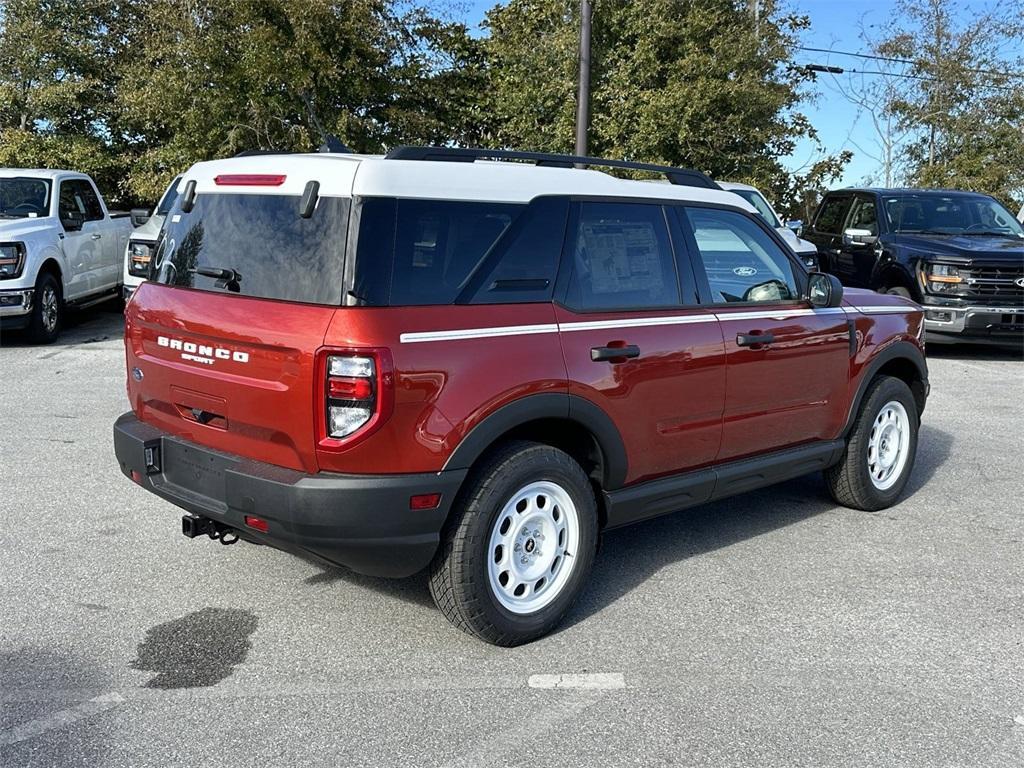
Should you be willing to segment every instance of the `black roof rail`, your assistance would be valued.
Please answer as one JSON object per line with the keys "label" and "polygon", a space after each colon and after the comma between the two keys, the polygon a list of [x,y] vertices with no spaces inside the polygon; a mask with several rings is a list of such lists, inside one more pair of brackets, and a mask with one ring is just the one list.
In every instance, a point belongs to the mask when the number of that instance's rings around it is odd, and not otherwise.
{"label": "black roof rail", "polygon": [[456,162],[473,162],[479,159],[530,161],[539,166],[570,168],[576,166],[594,166],[646,171],[663,174],[671,184],[714,189],[721,189],[711,178],[699,171],[655,164],[581,156],[536,152],[478,148],[459,148],[424,146],[399,146],[388,152],[384,159]]}

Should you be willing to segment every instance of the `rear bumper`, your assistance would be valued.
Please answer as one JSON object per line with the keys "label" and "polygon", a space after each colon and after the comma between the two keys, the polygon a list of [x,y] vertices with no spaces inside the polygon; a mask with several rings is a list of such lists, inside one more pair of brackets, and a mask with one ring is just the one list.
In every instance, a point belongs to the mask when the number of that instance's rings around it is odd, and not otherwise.
{"label": "rear bumper", "polygon": [[[165,433],[138,420],[133,413],[125,413],[114,424],[114,450],[123,473],[151,492],[191,513],[207,517],[239,531],[243,537],[290,551],[300,551],[368,575],[395,577],[410,576],[427,566],[437,550],[442,526],[467,470],[405,475],[345,475],[326,473],[311,475],[211,450]],[[441,493],[440,506],[430,510],[409,510],[411,495]],[[268,533],[261,533],[245,525],[246,514],[268,521]],[[147,467],[147,447],[154,463]]]}
{"label": "rear bumper", "polygon": [[943,336],[950,341],[972,340],[1002,343],[1018,342],[1024,338],[1024,306],[970,305],[934,304],[925,303],[925,328],[929,335],[929,340],[943,340]]}

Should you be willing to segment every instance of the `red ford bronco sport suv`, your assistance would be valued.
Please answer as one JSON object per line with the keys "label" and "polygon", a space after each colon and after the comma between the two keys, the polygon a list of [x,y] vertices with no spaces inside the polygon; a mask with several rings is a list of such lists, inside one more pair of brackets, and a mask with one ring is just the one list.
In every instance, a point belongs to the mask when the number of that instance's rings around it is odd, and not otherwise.
{"label": "red ford bronco sport suv", "polygon": [[[197,164],[185,174],[152,263],[151,277],[126,306],[127,390],[132,409],[114,424],[114,449],[123,472],[145,488],[185,510],[184,533],[269,544],[373,575],[403,577],[429,568],[430,590],[444,615],[463,630],[494,644],[514,646],[554,629],[584,587],[602,531],[820,470],[838,504],[867,511],[888,507],[901,495],[913,466],[919,421],[928,392],[920,306],[900,297],[843,288],[833,276],[809,272],[748,204],[695,171],[534,153],[405,147],[383,157],[340,154],[251,156]],[[580,165],[628,167],[666,175],[672,184],[618,178]]]}

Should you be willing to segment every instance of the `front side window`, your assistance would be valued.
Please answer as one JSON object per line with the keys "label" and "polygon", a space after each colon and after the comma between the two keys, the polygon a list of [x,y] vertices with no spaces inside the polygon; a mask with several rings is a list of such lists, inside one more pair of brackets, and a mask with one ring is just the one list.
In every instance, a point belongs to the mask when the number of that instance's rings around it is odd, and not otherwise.
{"label": "front side window", "polygon": [[572,265],[572,272],[566,302],[571,308],[589,310],[637,309],[676,306],[681,301],[674,259],[662,207],[652,204],[583,202],[579,204],[579,212],[569,245]]}
{"label": "front side window", "polygon": [[878,236],[878,224],[877,209],[874,199],[863,197],[858,197],[855,202],[850,215],[847,225],[847,229],[856,229],[869,232],[871,236]]}
{"label": "front side window", "polygon": [[103,216],[103,210],[97,196],[90,183],[82,179],[72,179],[74,180],[63,181],[60,186],[60,210],[61,218],[66,218],[65,213],[76,213],[82,216],[85,221],[101,220]]}
{"label": "front side window", "polygon": [[791,261],[777,244],[754,222],[742,214],[718,209],[686,208],[685,214],[693,234],[710,287],[712,303],[793,301],[798,299],[799,292]]}
{"label": "front side window", "polygon": [[166,216],[169,212],[175,202],[181,177],[177,177],[172,182],[159,202],[154,215],[162,216]]}
{"label": "front side window", "polygon": [[359,235],[351,296],[362,304],[376,306],[440,305],[453,303],[490,250],[525,207],[521,204],[382,198],[367,198],[361,205]]}
{"label": "front side window", "polygon": [[225,194],[198,194],[191,212],[182,212],[179,201],[172,206],[154,262],[154,279],[160,283],[196,289],[273,299],[331,305],[341,304],[343,267],[350,207],[349,198],[321,196],[310,219],[300,216],[300,196]]}
{"label": "front side window", "polygon": [[815,231],[830,234],[838,234],[842,224],[842,220],[847,208],[850,198],[845,196],[833,196],[828,198],[823,202],[815,220],[813,227]]}

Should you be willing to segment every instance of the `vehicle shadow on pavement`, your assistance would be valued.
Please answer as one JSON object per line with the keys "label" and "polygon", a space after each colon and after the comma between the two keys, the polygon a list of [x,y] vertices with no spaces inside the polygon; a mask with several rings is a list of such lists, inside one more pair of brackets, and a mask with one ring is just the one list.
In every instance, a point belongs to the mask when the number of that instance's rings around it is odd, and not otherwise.
{"label": "vehicle shadow on pavement", "polygon": [[27,330],[5,330],[0,333],[0,348],[37,348],[42,356],[49,350],[123,337],[123,302],[113,300],[83,310],[66,312],[62,319],[62,326],[59,337],[51,344],[37,344],[30,339]]}
{"label": "vehicle shadow on pavement", "polygon": [[[605,534],[589,583],[579,601],[560,629],[565,629],[600,611],[640,585],[666,565],[704,554],[803,521],[821,513],[843,511],[831,499],[820,474],[815,473],[764,489],[664,516]],[[338,567],[329,566],[313,558],[299,555],[322,571],[303,579],[306,586],[329,585],[339,582],[366,589],[419,606],[433,608],[425,572],[403,579],[385,579],[366,576]],[[921,426],[916,463],[903,497],[907,498],[926,485],[931,478],[949,459],[953,442],[951,435],[926,423]]]}
{"label": "vehicle shadow on pavement", "polygon": [[[841,509],[830,497],[821,474],[815,473],[754,492],[707,504],[606,533],[589,582],[577,604],[558,631],[564,630],[611,605],[655,575],[663,567],[711,552],[809,519],[823,513],[868,514]],[[924,486],[949,459],[953,440],[946,432],[924,424],[921,429],[916,463],[902,499],[906,499]]]}
{"label": "vehicle shadow on pavement", "polygon": [[961,344],[932,343],[927,346],[927,357],[939,359],[985,361],[1019,361],[1024,360],[1024,344],[1015,347],[1010,345],[1000,346]]}
{"label": "vehicle shadow on pavement", "polygon": [[102,729],[97,729],[94,721],[78,727],[74,724],[77,718],[101,707],[89,708],[92,697],[106,693],[107,684],[89,663],[62,650],[23,647],[0,651],[0,691],[3,695],[0,705],[0,766],[40,765],[52,766],[78,764],[85,760],[92,764],[104,764],[109,740]]}

